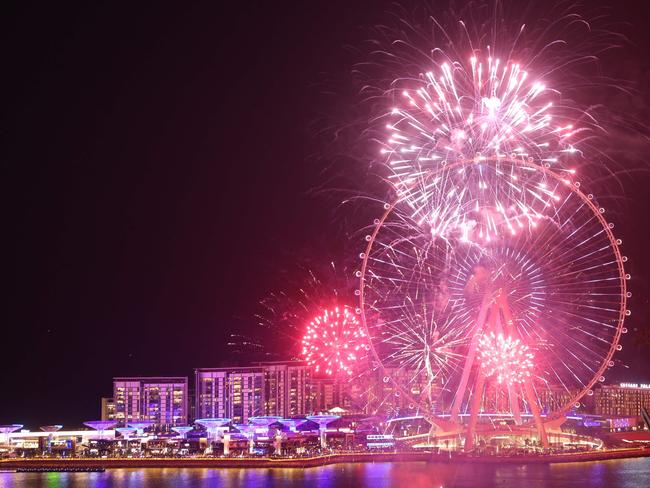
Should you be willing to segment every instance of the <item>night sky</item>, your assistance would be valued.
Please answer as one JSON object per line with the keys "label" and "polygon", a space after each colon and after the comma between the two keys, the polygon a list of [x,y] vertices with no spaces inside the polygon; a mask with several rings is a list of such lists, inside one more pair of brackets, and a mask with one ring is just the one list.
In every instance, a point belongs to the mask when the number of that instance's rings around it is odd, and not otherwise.
{"label": "night sky", "polygon": [[[332,136],[355,113],[363,113],[351,73],[360,56],[357,50],[373,25],[394,21],[392,2],[329,1],[311,2],[210,2],[162,7],[158,4],[95,2],[78,5],[55,3],[3,5],[1,18],[3,105],[0,116],[3,184],[4,298],[0,355],[0,423],[25,423],[31,427],[56,422],[72,426],[100,416],[100,397],[112,394],[113,375],[192,375],[192,367],[217,365],[225,359],[224,340],[230,332],[254,333],[256,303],[272,289],[282,289],[293,258],[318,248],[333,259],[344,259],[341,240],[347,240],[336,205],[336,192],[324,191],[362,179],[363,163],[339,157]],[[614,186],[613,195],[618,199],[617,234],[624,240],[635,296],[623,352],[613,377],[650,382],[648,340],[650,257],[646,243],[650,234],[650,171],[635,169],[618,174],[624,190]],[[616,1],[609,15],[630,43],[609,58],[605,70],[634,82],[636,94],[601,101],[634,118],[638,131],[627,137],[629,168],[638,168],[650,152],[645,127],[650,121],[650,41],[643,2]],[[543,9],[546,2],[537,2],[532,10]],[[341,174],[348,162],[350,174]]]}

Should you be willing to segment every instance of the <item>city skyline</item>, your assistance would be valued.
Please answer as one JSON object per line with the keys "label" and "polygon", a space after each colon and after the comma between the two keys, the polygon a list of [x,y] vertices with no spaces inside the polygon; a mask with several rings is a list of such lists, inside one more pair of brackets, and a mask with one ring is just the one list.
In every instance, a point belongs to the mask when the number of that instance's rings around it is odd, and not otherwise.
{"label": "city skyline", "polygon": [[[332,412],[345,416],[363,415],[388,419],[442,413],[444,409],[435,408],[427,412],[394,394],[398,389],[392,381],[387,382],[381,370],[370,371],[350,377],[330,376],[317,372],[304,360],[275,361],[256,361],[227,366],[194,368],[192,376],[148,376],[114,377],[112,381],[112,396],[103,396],[97,399],[97,415],[56,426],[83,429],[86,422],[113,421],[119,426],[124,427],[137,422],[151,422],[152,429],[169,431],[174,426],[193,425],[197,419],[223,418],[234,424],[246,424],[253,418],[266,416],[289,419],[304,418],[310,415]],[[642,407],[650,403],[650,382],[626,381],[618,383],[601,383],[596,386],[592,395],[585,396],[579,406],[566,413],[567,420],[574,414],[591,415],[612,422],[634,418],[642,423]],[[573,394],[560,388],[544,391],[540,398],[542,413],[546,416],[561,407]],[[28,431],[44,422],[28,422],[16,417],[13,421]],[[394,368],[391,374],[403,376],[403,382],[410,376],[400,368]],[[495,415],[505,415],[498,413],[507,407],[502,406],[495,409]]]}

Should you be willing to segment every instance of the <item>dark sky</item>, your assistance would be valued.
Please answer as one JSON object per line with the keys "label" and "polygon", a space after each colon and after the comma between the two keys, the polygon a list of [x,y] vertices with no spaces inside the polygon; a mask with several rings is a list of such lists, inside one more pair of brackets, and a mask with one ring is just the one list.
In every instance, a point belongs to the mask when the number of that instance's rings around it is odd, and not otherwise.
{"label": "dark sky", "polygon": [[[357,55],[345,47],[366,38],[361,27],[384,22],[390,2],[325,1],[321,2],[210,2],[170,6],[90,2],[79,5],[56,3],[3,5],[1,19],[3,98],[1,117],[4,263],[2,275],[5,286],[0,353],[0,423],[18,422],[35,425],[58,422],[72,425],[99,416],[99,396],[111,394],[113,376],[145,374],[191,375],[193,367],[215,365],[223,359],[223,339],[229,331],[254,329],[253,308],[268,290],[282,287],[275,272],[312,241],[339,252],[336,217],[330,200],[313,194],[323,183],[326,161],[319,123],[324,113],[332,114],[331,93],[345,84]],[[639,289],[649,292],[650,258],[646,247],[650,196],[647,171],[626,178],[625,209],[620,229]],[[619,58],[621,72],[639,84],[641,102],[630,108],[630,100],[616,102],[641,114],[640,124],[647,123],[649,40],[642,2],[616,2],[613,18],[630,23],[622,28],[632,41]],[[647,365],[647,354],[629,338],[629,362],[635,381]],[[644,329],[648,299],[635,298],[642,316],[633,315],[629,328]]]}

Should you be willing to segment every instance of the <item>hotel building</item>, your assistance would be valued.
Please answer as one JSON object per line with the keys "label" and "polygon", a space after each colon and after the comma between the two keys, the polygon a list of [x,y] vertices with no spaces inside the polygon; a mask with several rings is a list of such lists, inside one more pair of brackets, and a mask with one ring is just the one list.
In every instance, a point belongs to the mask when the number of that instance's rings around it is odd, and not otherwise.
{"label": "hotel building", "polygon": [[188,377],[120,377],[113,380],[114,419],[122,425],[137,421],[153,421],[157,426],[166,427],[177,425],[186,425],[188,421]]}
{"label": "hotel building", "polygon": [[594,390],[593,408],[595,414],[606,416],[633,417],[640,417],[642,414],[642,406],[650,410],[650,384],[624,383],[617,385],[604,385]]}

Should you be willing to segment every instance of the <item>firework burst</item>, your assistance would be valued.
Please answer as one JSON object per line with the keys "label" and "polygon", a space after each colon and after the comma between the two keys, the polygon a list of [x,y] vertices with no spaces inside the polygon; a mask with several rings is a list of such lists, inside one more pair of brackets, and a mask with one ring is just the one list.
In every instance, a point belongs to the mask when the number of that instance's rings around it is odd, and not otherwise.
{"label": "firework burst", "polygon": [[328,376],[347,375],[351,376],[359,359],[365,356],[367,347],[367,340],[365,331],[361,326],[353,310],[346,306],[340,307],[336,306],[325,311],[310,322],[302,339],[302,357],[312,366],[317,374],[322,373]]}
{"label": "firework burst", "polygon": [[[568,181],[590,161],[589,176],[602,175],[609,172],[603,141],[596,136],[612,125],[614,118],[605,106],[594,104],[589,95],[599,96],[594,87],[614,87],[626,91],[626,83],[604,78],[596,55],[620,44],[621,38],[599,17],[558,5],[544,11],[548,18],[531,20],[517,2],[496,3],[478,1],[455,12],[436,13],[424,6],[398,12],[399,27],[376,27],[372,51],[363,67],[363,92],[373,104],[372,131],[379,146],[371,158],[382,167],[381,176],[389,182],[392,194],[406,206],[413,219],[435,239],[482,245],[516,233],[532,231],[558,196],[545,186],[550,182],[531,172],[530,164],[550,169]],[[421,28],[425,18],[432,20],[429,28]]]}
{"label": "firework burst", "polygon": [[562,154],[576,152],[570,142],[579,131],[572,123],[553,111],[553,98],[557,98],[557,92],[548,88],[540,81],[531,81],[529,74],[517,63],[503,64],[499,60],[488,57],[485,63],[472,56],[469,60],[469,69],[461,62],[440,64],[438,73],[432,71],[426,72],[415,86],[402,92],[403,104],[391,110],[391,123],[387,124],[389,135],[383,153],[390,155],[389,164],[395,172],[394,177],[404,186],[414,183],[419,176],[447,161],[514,155],[518,157],[533,157],[544,162],[555,163]]}
{"label": "firework burst", "polygon": [[529,81],[529,75],[517,64],[502,65],[498,59],[488,58],[485,64],[472,56],[468,70],[462,63],[444,63],[439,67],[440,73],[427,72],[413,88],[402,92],[405,103],[391,111],[391,121],[387,126],[389,134],[382,151],[386,155],[392,181],[399,197],[412,208],[412,216],[434,236],[449,239],[455,237],[464,242],[488,242],[506,233],[513,234],[524,229],[534,229],[543,211],[557,195],[530,169],[528,162],[559,166],[559,160],[577,151],[571,142],[580,131],[562,117],[552,113],[554,91],[549,89],[540,81]]}
{"label": "firework burst", "polygon": [[484,334],[479,338],[478,345],[479,361],[484,375],[489,378],[494,376],[499,384],[512,385],[516,383],[522,383],[531,377],[531,371],[533,367],[533,356],[528,347],[519,340],[502,334],[495,335],[493,331],[488,334]]}
{"label": "firework burst", "polygon": [[288,285],[286,289],[272,292],[260,301],[260,309],[255,316],[261,331],[267,331],[266,343],[284,354],[289,354],[295,358],[303,357],[303,339],[310,324],[318,318],[322,319],[326,315],[330,317],[338,305],[340,313],[347,317],[350,313],[356,316],[354,309],[339,304],[352,303],[355,297],[353,280],[354,276],[345,266],[339,266],[332,261],[319,266],[318,263],[310,263],[310,266],[300,264],[286,271],[285,281]]}

